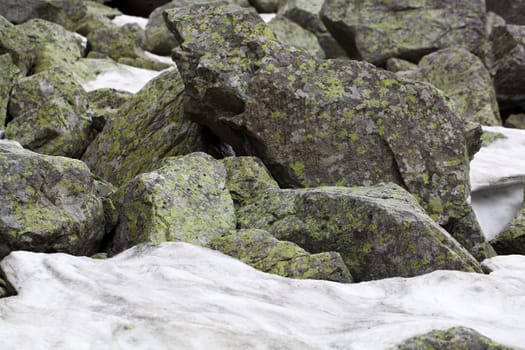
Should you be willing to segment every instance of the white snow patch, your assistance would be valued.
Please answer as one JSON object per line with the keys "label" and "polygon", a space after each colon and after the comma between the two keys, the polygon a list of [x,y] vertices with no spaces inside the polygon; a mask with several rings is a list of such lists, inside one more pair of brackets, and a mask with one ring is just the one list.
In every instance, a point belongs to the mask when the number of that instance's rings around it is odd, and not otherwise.
{"label": "white snow patch", "polygon": [[142,29],[145,29],[148,22],[148,18],[139,17],[135,16],[124,15],[120,15],[115,17],[112,21],[115,25],[119,26],[123,26],[126,24],[131,23],[135,23],[139,25]]}
{"label": "white snow patch", "polygon": [[148,82],[160,74],[161,72],[134,67],[120,64],[116,64],[115,67],[101,70],[94,80],[82,83],[83,88],[87,91],[91,91],[104,88],[112,88],[133,93],[137,92]]}
{"label": "white snow patch", "polygon": [[261,18],[262,18],[265,23],[267,23],[273,19],[276,15],[275,13],[262,13],[264,14],[259,14]]}
{"label": "white snow patch", "polygon": [[0,348],[71,349],[132,349],[267,349],[272,348],[295,349],[386,349],[409,337],[435,329],[444,329],[454,326],[471,327],[494,340],[524,350],[525,338],[525,256],[498,257],[487,262],[495,271],[489,275],[448,271],[439,271],[413,278],[395,278],[357,284],[344,284],[322,281],[288,279],[259,272],[236,260],[210,250],[183,243],[166,243],[159,246],[143,245],[131,249],[112,259],[98,260],[61,254],[44,254],[25,252],[13,252],[1,262],[1,266],[19,294],[13,297],[0,299]]}

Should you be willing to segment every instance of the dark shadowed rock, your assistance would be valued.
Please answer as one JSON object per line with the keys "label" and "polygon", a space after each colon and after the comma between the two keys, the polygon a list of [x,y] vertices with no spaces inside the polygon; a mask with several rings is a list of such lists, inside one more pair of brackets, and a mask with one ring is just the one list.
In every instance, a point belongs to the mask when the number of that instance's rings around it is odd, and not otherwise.
{"label": "dark shadowed rock", "polygon": [[3,204],[0,208],[0,258],[15,250],[26,250],[44,252],[64,252],[80,255],[90,255],[96,252],[104,234],[104,214],[101,200],[95,193],[94,179],[85,164],[79,161],[67,158],[42,155],[24,149],[15,143],[0,140],[0,195]]}
{"label": "dark shadowed rock", "polygon": [[384,65],[387,59],[391,57],[403,58],[416,63],[423,56],[431,52],[448,47],[463,47],[481,57],[486,54],[486,42],[485,38],[486,12],[484,0],[463,1],[451,0],[410,1],[400,0],[386,1],[380,0],[326,0],[323,5],[321,16],[327,27],[352,58],[363,60],[379,65]]}
{"label": "dark shadowed rock", "polygon": [[406,60],[401,59],[393,57],[392,57],[387,60],[386,65],[386,69],[392,72],[397,72],[408,71],[417,70],[417,65],[413,63]]}
{"label": "dark shadowed rock", "polygon": [[503,17],[509,24],[514,24],[525,25],[525,0],[486,0],[486,6],[488,11],[492,11]]}
{"label": "dark shadowed rock", "polygon": [[256,8],[259,13],[276,13],[278,10],[282,2],[286,2],[283,0],[250,0],[250,4]]}
{"label": "dark shadowed rock", "polygon": [[9,54],[0,55],[0,71],[3,73],[0,77],[0,129],[4,128],[7,118],[7,110],[9,99],[10,94],[13,87],[17,78],[20,77],[20,71],[12,62],[11,56]]}
{"label": "dark shadowed rock", "polygon": [[492,245],[498,254],[518,254],[525,255],[525,205],[522,205],[522,208],[518,212],[515,217],[504,230],[491,240]]}

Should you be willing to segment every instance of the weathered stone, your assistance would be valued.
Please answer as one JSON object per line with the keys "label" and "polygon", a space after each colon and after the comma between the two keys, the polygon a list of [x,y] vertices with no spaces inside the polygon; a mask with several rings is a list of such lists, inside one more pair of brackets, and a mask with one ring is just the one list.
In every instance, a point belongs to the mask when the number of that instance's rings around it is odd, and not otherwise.
{"label": "weathered stone", "polygon": [[200,128],[194,123],[186,119],[183,109],[183,100],[184,86],[177,70],[173,68],[164,72],[151,81],[147,85],[124,104],[117,115],[108,121],[103,130],[90,145],[82,158],[95,174],[114,184],[119,185],[132,179],[139,173],[150,171],[158,167],[163,157],[182,155],[203,149]]}
{"label": "weathered stone", "polygon": [[87,113],[88,100],[86,92],[69,72],[56,67],[18,80],[12,91],[8,111],[11,118],[6,128],[6,138],[19,141],[24,147],[37,152],[52,155],[60,155],[78,159],[83,153],[93,138],[90,119]]}
{"label": "weathered stone", "polygon": [[329,30],[338,41],[347,51],[350,57],[370,62],[379,65],[384,65],[387,59],[391,57],[403,58],[412,62],[418,62],[420,58],[431,52],[448,47],[463,47],[481,57],[486,54],[486,12],[484,0],[463,1],[451,0],[408,1],[402,0],[385,1],[381,0],[326,0],[320,13],[321,17]]}
{"label": "weathered stone", "polygon": [[488,11],[492,11],[503,17],[508,23],[513,24],[525,25],[525,0],[486,0],[486,6]]}
{"label": "weathered stone", "polygon": [[109,88],[105,89],[100,89],[94,90],[88,93],[89,103],[89,111],[92,121],[92,128],[98,131],[102,131],[108,120],[113,118],[123,104],[130,99],[132,95],[130,93],[121,91],[114,89]]}
{"label": "weathered stone", "polygon": [[310,254],[292,242],[280,241],[264,230],[251,229],[235,231],[220,237],[213,238],[206,246],[236,258],[261,271],[279,275],[285,277],[304,279],[317,279],[348,283],[352,283],[352,278],[340,255],[335,252],[330,252],[315,254]]}
{"label": "weathered stone", "polygon": [[123,26],[118,26],[114,25],[110,27],[104,27],[90,33],[87,37],[91,52],[88,57],[94,57],[95,54],[98,57],[109,57],[116,61],[124,57],[135,58],[141,56],[140,47],[142,43],[141,35],[136,33],[141,31],[142,29],[135,24],[127,24]]}
{"label": "weathered stone", "polygon": [[319,43],[323,49],[327,58],[342,58],[347,56],[347,54],[343,48],[332,36],[329,32],[319,16],[324,0],[286,0],[279,10],[279,14],[284,16],[295,22],[305,29],[311,31],[318,39]]}
{"label": "weathered stone", "polygon": [[24,149],[13,142],[0,142],[0,195],[3,204],[0,208],[0,258],[15,250],[26,250],[44,252],[63,252],[79,255],[90,255],[96,252],[104,234],[104,214],[101,201],[94,191],[94,179],[85,164],[77,160],[67,158],[42,155]]}
{"label": "weathered stone", "polygon": [[464,124],[465,138],[466,138],[469,160],[472,160],[475,154],[481,149],[482,143],[482,139],[483,131],[482,127],[479,123],[467,122]]}
{"label": "weathered stone", "polygon": [[25,22],[32,19],[39,18],[47,20],[61,25],[69,29],[73,29],[78,21],[87,14],[87,7],[83,0],[2,0],[0,3],[0,14],[12,22],[17,24]]}
{"label": "weathered stone", "polygon": [[250,203],[237,210],[237,224],[239,228],[254,228],[266,230],[278,239],[291,241],[312,253],[335,251],[340,253],[352,276],[358,281],[379,279],[396,276],[412,276],[426,273],[439,269],[454,269],[466,271],[481,271],[478,263],[458,242],[426,215],[424,211],[408,193],[398,186],[392,184],[370,187],[345,188],[341,187],[329,187],[314,189],[282,190],[267,191]]}
{"label": "weathered stone", "polygon": [[76,24],[74,31],[86,37],[89,33],[102,28],[107,28],[113,26],[112,20],[110,19],[122,14],[119,10],[96,2],[90,1],[84,1],[87,7],[87,12],[85,16],[80,20]]}
{"label": "weathered stone", "polygon": [[17,65],[21,71],[22,75],[28,75],[34,73],[38,73],[56,66],[60,66],[64,69],[70,68],[77,60],[83,56],[85,49],[83,39],[75,33],[65,30],[62,26],[40,19],[34,19],[20,25],[0,28],[0,52],[5,52],[10,54],[13,60],[13,63]]}
{"label": "weathered stone", "polygon": [[401,59],[393,57],[390,57],[386,62],[386,67],[388,71],[395,72],[408,71],[417,70],[417,65],[411,62]]}
{"label": "weathered stone", "polygon": [[422,58],[418,65],[418,69],[413,71],[403,73],[403,77],[428,82],[441,90],[450,100],[453,111],[463,120],[493,126],[501,124],[498,106],[491,76],[481,59],[462,48],[450,48],[437,51]]}
{"label": "weathered stone", "polygon": [[504,230],[491,240],[492,245],[498,254],[518,254],[525,255],[525,206],[524,204],[516,216]]}
{"label": "weathered stone", "polygon": [[250,4],[260,13],[276,13],[279,9],[280,6],[283,1],[281,0],[250,0]]}
{"label": "weathered stone", "polygon": [[214,237],[221,236],[235,228],[235,215],[233,203],[226,185],[226,171],[220,163],[204,153],[195,153],[176,159],[170,158],[166,159],[165,165],[156,171],[139,175],[119,189],[113,199],[119,213],[119,220],[111,250],[113,254],[140,243],[145,242],[183,241],[204,246]]}
{"label": "weathered stone", "polygon": [[499,344],[484,336],[471,328],[459,327],[455,327],[444,331],[436,330],[423,335],[418,336],[408,339],[391,350],[458,350],[462,349],[475,350],[512,350],[512,348]]}
{"label": "weathered stone", "polygon": [[0,129],[3,129],[6,123],[7,117],[7,108],[11,91],[14,85],[16,80],[20,75],[20,71],[12,62],[11,56],[9,54],[0,55],[0,71],[3,73],[0,76]]}
{"label": "weathered stone", "polygon": [[504,126],[510,128],[525,129],[525,113],[522,113],[518,114],[513,114],[509,115],[505,121]]}
{"label": "weathered stone", "polygon": [[440,91],[428,84],[399,79],[393,73],[381,70],[363,62],[340,60],[317,61],[302,51],[283,47],[257,15],[243,9],[206,4],[167,11],[167,23],[178,38],[184,38],[184,44],[175,51],[174,57],[185,81],[188,97],[186,108],[192,119],[206,125],[222,139],[232,145],[238,155],[254,155],[260,158],[283,187],[330,185],[370,185],[382,182],[394,182],[402,185],[417,198],[433,218],[443,225],[453,217],[463,217],[470,209],[466,203],[469,192],[468,177],[468,158],[462,123],[446,104]]}
{"label": "weathered stone", "polygon": [[320,45],[316,36],[311,32],[303,28],[286,17],[277,15],[266,25],[273,31],[277,38],[284,46],[289,47],[293,46],[302,49],[317,58],[321,59],[325,57],[324,51]]}

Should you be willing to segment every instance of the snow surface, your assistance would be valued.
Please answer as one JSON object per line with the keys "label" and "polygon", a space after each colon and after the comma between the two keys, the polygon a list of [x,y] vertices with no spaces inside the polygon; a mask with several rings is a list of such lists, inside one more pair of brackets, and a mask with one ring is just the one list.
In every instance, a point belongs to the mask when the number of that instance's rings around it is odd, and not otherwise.
{"label": "snow surface", "polygon": [[147,21],[148,23],[148,18],[126,15],[120,15],[115,17],[112,21],[115,25],[119,26],[123,26],[130,23],[135,23],[139,25],[142,29],[146,29]]}
{"label": "snow surface", "polygon": [[324,281],[293,280],[263,273],[218,252],[184,243],[165,243],[159,246],[149,245],[136,246],[112,259],[102,260],[59,254],[13,252],[1,262],[1,266],[19,294],[13,297],[0,299],[0,349],[267,349],[272,348],[295,349],[386,349],[409,337],[435,329],[444,329],[454,326],[471,327],[494,340],[519,349],[525,349],[525,256],[496,257],[487,263],[495,271],[489,275],[448,271],[440,271],[413,278],[395,278],[356,284],[343,284]]}
{"label": "snow surface", "polygon": [[273,19],[276,15],[275,13],[262,13],[264,14],[259,14],[263,21],[267,23]]}
{"label": "snow surface", "polygon": [[146,83],[160,74],[162,72],[144,69],[121,64],[115,64],[115,66],[110,68],[100,70],[95,79],[81,84],[86,91],[91,91],[104,88],[112,88],[133,93],[138,92]]}

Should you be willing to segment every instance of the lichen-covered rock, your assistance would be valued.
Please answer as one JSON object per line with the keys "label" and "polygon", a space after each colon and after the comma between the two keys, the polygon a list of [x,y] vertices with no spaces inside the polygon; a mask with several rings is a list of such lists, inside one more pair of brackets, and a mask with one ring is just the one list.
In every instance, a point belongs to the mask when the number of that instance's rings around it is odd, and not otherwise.
{"label": "lichen-covered rock", "polygon": [[52,155],[59,155],[74,158],[79,158],[92,140],[93,135],[91,127],[91,120],[87,113],[88,100],[86,92],[68,71],[56,67],[18,80],[12,91],[8,111],[11,118],[6,128],[6,137],[20,142],[24,147],[37,152]]}
{"label": "lichen-covered rock", "polygon": [[206,246],[236,258],[257,269],[266,272],[286,277],[302,279],[317,279],[348,283],[352,283],[352,278],[340,255],[335,252],[330,252],[315,254],[310,254],[292,242],[280,241],[264,230],[251,229],[235,231],[220,237],[213,238]]}
{"label": "lichen-covered rock", "polygon": [[62,157],[56,157],[38,154],[24,149],[13,142],[0,141],[0,197],[2,201],[0,208],[0,258],[15,250],[26,250],[44,252],[63,252],[79,255],[90,255],[96,252],[104,234],[104,214],[101,199],[94,193],[94,179],[88,168],[80,161]]}
{"label": "lichen-covered rock", "polygon": [[67,31],[60,25],[40,19],[34,19],[17,26],[0,27],[0,52],[5,52],[10,54],[13,60],[13,63],[17,65],[21,71],[22,75],[42,72],[55,66],[59,66],[65,69],[70,68],[74,71],[71,67],[79,59],[84,55],[85,48],[83,38],[75,33]]}
{"label": "lichen-covered rock", "polygon": [[274,33],[279,41],[285,46],[289,47],[293,46],[302,49],[317,58],[321,59],[325,57],[324,51],[320,45],[316,36],[311,32],[303,28],[286,17],[278,15],[266,24]]}
{"label": "lichen-covered rock", "polygon": [[69,29],[74,29],[76,22],[85,16],[87,12],[87,7],[84,0],[2,0],[0,3],[0,14],[13,23],[21,23],[26,22],[31,19],[40,18],[59,24]]}
{"label": "lichen-covered rock", "polygon": [[14,85],[16,80],[20,75],[20,71],[12,62],[11,56],[9,54],[0,55],[0,70],[2,73],[0,76],[0,129],[3,129],[5,125],[7,117],[7,108],[11,91]]}
{"label": "lichen-covered rock", "polygon": [[525,110],[525,94],[522,93],[525,89],[525,26],[511,25],[493,27],[490,37],[492,45],[494,60],[492,69],[494,76],[494,84],[502,115],[517,109]]}
{"label": "lichen-covered rock", "polygon": [[388,58],[395,57],[406,59],[412,62],[417,62],[423,56],[431,52],[448,47],[463,47],[481,57],[486,54],[486,12],[484,0],[461,1],[453,0],[439,0],[417,1],[393,0],[389,1],[377,0],[328,0],[324,2],[320,15],[327,27],[352,58],[364,60],[379,65],[384,65]]}
{"label": "lichen-covered rock", "polygon": [[408,71],[417,70],[417,65],[413,63],[406,60],[401,59],[393,57],[390,57],[386,62],[386,69],[392,72],[397,72]]}
{"label": "lichen-covered rock", "polygon": [[85,16],[80,20],[76,24],[74,31],[84,36],[86,36],[90,33],[96,30],[113,26],[111,19],[122,14],[118,9],[114,8],[92,1],[84,1],[87,7],[87,12]]}
{"label": "lichen-covered rock", "polygon": [[254,155],[259,157],[283,187],[297,187],[327,185],[370,185],[382,182],[393,182],[402,185],[418,199],[432,217],[442,225],[455,217],[464,217],[470,210],[466,202],[469,193],[468,172],[468,158],[462,123],[446,104],[440,91],[429,84],[398,79],[394,73],[378,69],[364,62],[340,60],[317,61],[302,51],[284,47],[277,42],[273,34],[257,15],[246,10],[219,5],[206,4],[166,11],[169,28],[184,42],[173,54],[185,82],[189,98],[185,106],[192,119],[206,125],[224,141],[232,145],[238,155]]}
{"label": "lichen-covered rock", "polygon": [[441,90],[451,101],[451,107],[458,117],[464,120],[492,126],[501,125],[499,110],[491,76],[481,59],[462,48],[448,48],[430,54],[422,58],[418,65],[417,70],[404,73],[402,77],[428,82]]}
{"label": "lichen-covered rock", "polygon": [[332,36],[328,31],[319,14],[323,5],[324,0],[286,0],[279,10],[279,14],[283,15],[298,24],[305,29],[313,33],[318,39],[319,43],[323,49],[327,58],[342,58],[348,56],[344,49]]}
{"label": "lichen-covered rock", "polygon": [[486,0],[486,6],[488,11],[492,11],[503,17],[509,24],[525,25],[525,0]]}
{"label": "lichen-covered rock", "polygon": [[183,108],[184,85],[177,70],[173,68],[164,72],[150,82],[141,90],[122,105],[118,114],[107,122],[103,130],[89,146],[82,158],[96,175],[114,184],[119,185],[132,179],[139,173],[150,171],[159,166],[163,157],[182,155],[193,152],[203,150],[200,127],[194,123],[186,119]]}
{"label": "lichen-covered rock", "polygon": [[497,343],[470,328],[462,327],[454,327],[444,331],[438,330],[432,331],[426,334],[414,337],[409,339],[391,350],[458,350],[462,349],[469,350],[512,350],[512,348]]}
{"label": "lichen-covered rock", "polygon": [[256,228],[266,230],[278,239],[294,242],[311,253],[335,251],[340,253],[352,276],[358,281],[379,279],[396,276],[412,276],[426,273],[439,269],[454,269],[466,271],[481,271],[478,263],[465,249],[444,230],[428,217],[411,195],[398,186],[392,184],[370,187],[345,188],[341,187],[329,187],[313,189],[283,190],[267,191],[251,203],[237,210],[237,224],[239,228]]}
{"label": "lichen-covered rock", "polygon": [[525,204],[516,215],[516,216],[505,229],[490,241],[490,242],[498,254],[518,254],[525,255]]}
{"label": "lichen-covered rock", "polygon": [[510,128],[525,129],[525,113],[521,113],[517,114],[513,114],[509,115],[505,121],[504,126]]}
{"label": "lichen-covered rock", "polygon": [[466,138],[469,159],[472,160],[475,154],[481,149],[482,143],[482,139],[483,131],[482,127],[479,123],[469,122],[465,122],[464,125],[465,138]]}
{"label": "lichen-covered rock", "polygon": [[126,92],[110,88],[103,89],[94,90],[88,93],[89,105],[89,111],[92,121],[92,127],[97,131],[102,131],[108,119],[112,119],[119,110],[122,105],[132,97],[131,93]]}
{"label": "lichen-covered rock", "polygon": [[113,198],[119,214],[119,219],[111,249],[112,253],[116,253],[139,243],[148,242],[182,241],[205,246],[213,237],[221,236],[235,228],[235,214],[233,202],[226,186],[226,172],[222,164],[203,153],[194,153],[183,157],[166,159],[165,166],[152,172],[139,175],[119,189]]}

